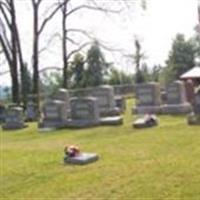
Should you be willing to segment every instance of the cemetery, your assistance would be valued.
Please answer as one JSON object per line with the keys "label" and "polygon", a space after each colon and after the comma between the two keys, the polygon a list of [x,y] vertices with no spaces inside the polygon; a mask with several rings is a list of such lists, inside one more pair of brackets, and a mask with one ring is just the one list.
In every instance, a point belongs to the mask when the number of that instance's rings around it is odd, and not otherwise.
{"label": "cemetery", "polygon": [[0,200],[133,200],[200,200],[200,0],[171,1],[123,0],[110,1],[90,0],[73,1],[69,0],[0,0]]}
{"label": "cemetery", "polygon": [[[0,131],[0,135],[2,143],[2,166],[4,183],[1,188],[0,195],[7,199],[38,197],[43,198],[69,198],[76,199],[83,195],[85,199],[94,198],[107,199],[111,196],[117,198],[157,197],[158,193],[161,198],[179,198],[179,194],[171,191],[182,190],[182,195],[189,198],[198,196],[199,182],[199,160],[200,144],[199,125],[191,126],[189,124],[199,124],[199,93],[196,94],[194,110],[189,115],[185,113],[162,113],[162,109],[158,112],[163,105],[160,99],[158,85],[149,82],[147,87],[143,84],[138,98],[144,100],[138,104],[137,93],[130,98],[124,98],[125,110],[119,115],[124,121],[120,126],[110,123],[106,126],[102,126],[105,115],[101,119],[100,109],[107,105],[107,101],[99,107],[97,97],[89,96],[78,97],[65,95],[64,101],[60,98],[54,97],[45,101],[42,107],[41,116],[38,122],[26,122],[26,129],[24,124],[21,108],[11,107],[6,113],[6,119]],[[138,115],[134,114],[131,109],[143,105],[152,107],[148,108],[145,116],[141,119],[144,110]],[[55,128],[45,134],[40,131],[40,127]],[[110,115],[111,119],[117,115]],[[116,103],[113,108],[117,110]],[[28,187],[22,187],[25,183]],[[64,155],[62,150],[65,146]],[[66,143],[71,145],[65,147]],[[154,93],[152,88],[156,88]],[[150,87],[151,92],[147,91]],[[58,93],[64,90],[60,89]]]}

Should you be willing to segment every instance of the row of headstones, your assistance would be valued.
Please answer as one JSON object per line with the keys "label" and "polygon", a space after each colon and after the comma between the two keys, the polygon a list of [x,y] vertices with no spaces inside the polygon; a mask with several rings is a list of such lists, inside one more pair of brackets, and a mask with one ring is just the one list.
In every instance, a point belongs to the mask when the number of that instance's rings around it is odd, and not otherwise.
{"label": "row of headstones", "polygon": [[42,110],[42,117],[39,123],[40,128],[50,127],[55,128],[61,128],[65,127],[78,128],[92,126],[102,124],[122,124],[123,120],[120,114],[120,109],[116,105],[114,97],[114,92],[112,86],[102,86],[96,88],[87,95],[82,97],[78,97],[70,98],[68,91],[64,89],[60,89],[53,99],[50,100],[45,103]]}
{"label": "row of headstones", "polygon": [[[200,111],[200,91],[198,91],[194,94],[194,98],[192,106],[187,100],[185,86],[183,82],[179,81],[175,81],[167,86],[166,88],[166,92],[165,103],[162,102],[161,93],[161,91],[159,83],[155,83],[153,82],[145,84],[140,84],[136,85],[136,105],[133,109],[133,113],[142,114],[152,114],[156,113],[161,114],[182,114],[193,113],[192,115],[192,119],[197,118],[195,119],[199,119]],[[200,123],[200,121],[196,120],[196,124]],[[187,121],[190,123],[190,120]]]}
{"label": "row of headstones", "polygon": [[[74,127],[84,127],[102,124],[114,125],[123,123],[123,118],[119,115],[123,111],[125,102],[123,98],[115,99],[114,94],[113,87],[109,86],[102,86],[96,88],[84,97],[78,97],[70,98],[68,91],[64,89],[60,89],[54,97],[45,101],[42,106],[40,119],[38,124],[39,128],[51,128]],[[19,107],[10,107],[6,113],[6,117],[4,125],[1,127],[4,129],[14,129],[21,128],[25,127],[24,122],[23,110]],[[34,105],[31,101],[25,114],[28,114],[28,119],[32,119],[37,118],[38,113]],[[116,105],[117,101],[120,107],[119,109]]]}

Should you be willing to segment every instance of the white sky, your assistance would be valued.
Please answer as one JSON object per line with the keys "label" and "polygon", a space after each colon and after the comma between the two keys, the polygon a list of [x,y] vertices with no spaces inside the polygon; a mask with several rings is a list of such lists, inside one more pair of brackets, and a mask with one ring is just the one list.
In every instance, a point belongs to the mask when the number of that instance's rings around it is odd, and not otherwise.
{"label": "white sky", "polygon": [[[198,23],[197,10],[197,0],[147,0],[147,10],[143,11],[135,2],[135,0],[127,0],[130,6],[129,10],[125,10],[119,15],[114,14],[107,16],[99,12],[82,10],[78,15],[71,16],[68,26],[76,28],[82,28],[87,30],[97,38],[104,42],[107,46],[118,49],[123,49],[123,52],[127,54],[134,54],[134,38],[137,37],[141,40],[142,48],[147,58],[145,61],[150,67],[154,64],[164,64],[171,46],[171,42],[177,33],[182,33],[189,37],[194,34],[194,26]],[[16,0],[17,12],[21,14],[18,19],[20,26],[20,32],[23,42],[24,56],[31,69],[32,36],[32,22],[31,3],[26,0]],[[62,66],[61,53],[61,45],[58,38],[50,43],[48,50],[43,52],[40,57],[40,69],[49,66]],[[134,66],[128,59],[117,52],[113,53],[103,50],[106,56],[108,62],[113,62],[116,67],[125,71],[130,72],[134,72]],[[41,38],[40,48],[44,47],[49,39],[49,36],[60,30],[61,21],[59,16],[57,16],[52,23],[47,26],[43,35]],[[119,5],[116,0],[98,0],[97,2],[103,3],[108,7],[113,7],[117,9]],[[0,76],[0,85],[10,84],[9,75]],[[0,73],[8,69],[5,65],[0,67]],[[44,13],[46,9],[46,3],[41,8],[41,13]],[[78,5],[85,0],[72,1]],[[76,39],[81,42],[85,39],[75,36]],[[48,0],[47,2],[53,3],[55,0]]]}

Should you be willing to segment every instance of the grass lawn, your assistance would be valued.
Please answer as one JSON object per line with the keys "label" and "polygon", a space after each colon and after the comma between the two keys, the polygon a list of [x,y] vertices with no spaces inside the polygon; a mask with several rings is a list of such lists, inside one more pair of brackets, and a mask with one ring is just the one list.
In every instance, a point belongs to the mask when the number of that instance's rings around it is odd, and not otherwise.
{"label": "grass lawn", "polygon": [[[200,126],[188,126],[186,122],[186,117],[182,116],[160,116],[160,123],[158,127],[148,129],[136,130],[132,128],[133,117],[130,110],[133,103],[128,100],[128,108],[124,118],[124,125],[115,127],[107,126],[77,130],[62,130],[46,133],[38,133],[36,123],[30,123],[28,128],[16,131],[4,131],[0,130],[1,149],[0,154],[1,167],[0,182],[0,199],[8,199],[12,200],[19,199],[35,200],[58,199],[102,199],[106,200],[111,199],[117,199],[121,200],[132,199],[160,199],[189,200],[200,199]],[[62,162],[63,156],[63,149],[66,144],[77,144],[83,151],[99,153],[101,159],[95,163],[83,166],[64,166]]]}

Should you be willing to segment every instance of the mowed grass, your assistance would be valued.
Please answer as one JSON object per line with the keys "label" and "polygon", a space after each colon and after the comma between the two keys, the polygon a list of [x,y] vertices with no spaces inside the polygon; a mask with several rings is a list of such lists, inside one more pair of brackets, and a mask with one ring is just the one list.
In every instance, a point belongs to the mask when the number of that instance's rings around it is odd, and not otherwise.
{"label": "mowed grass", "polygon": [[[133,117],[131,114],[132,101],[128,101],[128,108],[124,118],[124,125],[120,126],[104,126],[79,130],[58,130],[53,132],[43,133],[38,132],[36,123],[30,123],[28,128],[16,131],[4,131],[0,130],[1,147],[0,156],[1,164],[0,195],[1,199],[41,199],[102,199],[106,200],[111,199],[117,199],[121,200],[132,199],[175,199],[200,200],[200,126],[187,126],[186,116],[160,116],[160,123],[158,127],[147,129],[137,130],[132,128]],[[80,166],[63,165],[63,149],[66,144],[74,144],[79,146],[82,151],[91,152],[97,152],[100,156],[100,160],[92,164]]]}

